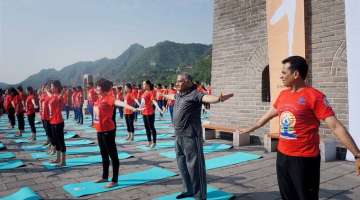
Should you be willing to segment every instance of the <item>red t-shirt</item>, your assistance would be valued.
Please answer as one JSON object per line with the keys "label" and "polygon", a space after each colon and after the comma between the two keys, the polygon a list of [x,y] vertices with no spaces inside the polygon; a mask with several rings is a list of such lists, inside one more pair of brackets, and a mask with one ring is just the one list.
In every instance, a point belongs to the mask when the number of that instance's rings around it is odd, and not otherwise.
{"label": "red t-shirt", "polygon": [[34,95],[29,95],[26,100],[26,111],[27,115],[30,115],[35,113],[35,108],[33,102],[34,100],[35,102],[35,98]]}
{"label": "red t-shirt", "polygon": [[41,95],[40,102],[40,115],[42,120],[49,120],[50,111],[49,110],[49,103],[50,97],[45,93]]}
{"label": "red t-shirt", "polygon": [[97,132],[102,132],[109,131],[115,129],[115,124],[112,118],[114,109],[115,99],[114,95],[110,92],[104,96],[98,96],[97,100],[94,104],[94,126]]}
{"label": "red t-shirt", "polygon": [[306,87],[294,93],[290,89],[282,90],[274,104],[274,108],[276,108],[280,117],[280,133],[279,137],[278,150],[282,153],[289,156],[306,157],[315,157],[319,155],[319,143],[320,139],[318,133],[320,124],[320,120],[323,120],[330,116],[335,115],[331,107],[328,103],[324,94],[317,90],[311,87]]}
{"label": "red t-shirt", "polygon": [[62,96],[64,104],[64,105],[68,105],[68,91],[65,91]]}
{"label": "red t-shirt", "polygon": [[50,110],[49,115],[49,121],[51,125],[54,125],[59,124],[63,122],[62,113],[62,111],[64,104],[62,97],[61,98],[60,94],[54,94],[50,97],[49,102],[49,106],[48,106]]}
{"label": "red t-shirt", "polygon": [[73,91],[72,96],[72,103],[73,105],[72,106],[76,107],[76,102],[77,100],[76,99],[77,91]]}
{"label": "red t-shirt", "polygon": [[81,91],[80,90],[77,94],[76,98],[77,98],[76,102],[77,100],[77,105],[79,108],[81,104],[82,105],[84,102],[83,92]]}
{"label": "red t-shirt", "polygon": [[158,100],[163,100],[163,96],[161,95],[162,93],[162,89],[155,89],[154,91],[154,95],[156,98],[156,100],[160,101]]}
{"label": "red t-shirt", "polygon": [[143,89],[139,89],[138,91],[138,95],[137,96],[138,100],[141,100],[142,96],[143,95],[145,91]]}
{"label": "red t-shirt", "polygon": [[[169,95],[176,95],[177,91],[174,89],[169,89],[168,92]],[[169,106],[173,106],[175,104],[175,100],[169,99],[168,99],[167,103]]]}
{"label": "red t-shirt", "polygon": [[4,106],[7,112],[9,110],[12,105],[11,104],[12,100],[12,96],[10,95],[6,95],[5,99]]}
{"label": "red t-shirt", "polygon": [[16,114],[20,114],[25,112],[25,108],[24,108],[22,96],[18,95],[16,95],[12,100],[13,104],[14,102],[15,112]]}
{"label": "red t-shirt", "polygon": [[152,91],[145,91],[142,96],[143,101],[145,102],[144,106],[143,115],[153,115],[154,113],[153,102],[152,102],[154,99],[154,92]]}
{"label": "red t-shirt", "polygon": [[[132,93],[127,93],[125,97],[125,101],[128,105],[133,106],[135,105],[135,98]],[[133,110],[125,108],[125,114],[133,114]]]}
{"label": "red t-shirt", "polygon": [[116,95],[116,99],[122,101],[124,101],[124,99],[122,91],[118,91]]}
{"label": "red t-shirt", "polygon": [[133,97],[138,98],[136,99],[140,99],[138,97],[138,89],[134,88],[133,87],[132,92]]}
{"label": "red t-shirt", "polygon": [[90,105],[93,105],[94,103],[97,99],[97,94],[95,88],[90,88],[88,92],[88,101]]}

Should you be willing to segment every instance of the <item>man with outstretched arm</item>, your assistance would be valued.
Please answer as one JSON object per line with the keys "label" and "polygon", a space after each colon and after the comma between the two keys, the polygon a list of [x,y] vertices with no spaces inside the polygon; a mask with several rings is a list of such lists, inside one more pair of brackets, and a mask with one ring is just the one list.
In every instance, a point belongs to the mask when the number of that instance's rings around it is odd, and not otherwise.
{"label": "man with outstretched arm", "polygon": [[203,151],[201,117],[201,108],[203,103],[216,103],[226,101],[234,95],[232,94],[218,96],[208,95],[198,92],[192,81],[192,77],[188,73],[183,73],[179,75],[178,74],[176,84],[177,94],[169,95],[164,95],[167,99],[171,99],[175,100],[174,111],[174,123],[176,139],[175,140],[175,144],[176,158],[178,166],[183,182],[184,191],[175,198],[180,199],[193,196],[197,199],[205,200],[207,196],[206,181],[206,171]]}
{"label": "man with outstretched arm", "polygon": [[360,152],[354,141],[346,129],[336,117],[324,94],[310,86],[306,85],[305,81],[308,71],[308,65],[305,59],[299,56],[291,56],[282,61],[283,67],[280,78],[286,88],[281,92],[268,112],[261,117],[252,127],[244,129],[238,130],[240,133],[247,134],[261,127],[274,117],[280,116],[280,131],[276,165],[278,184],[282,199],[287,200],[311,200],[318,199],[320,176],[320,158],[319,141],[320,143],[319,131],[320,121],[324,121],[344,146],[352,152],[356,159],[355,166],[356,174],[359,175],[360,169]]}

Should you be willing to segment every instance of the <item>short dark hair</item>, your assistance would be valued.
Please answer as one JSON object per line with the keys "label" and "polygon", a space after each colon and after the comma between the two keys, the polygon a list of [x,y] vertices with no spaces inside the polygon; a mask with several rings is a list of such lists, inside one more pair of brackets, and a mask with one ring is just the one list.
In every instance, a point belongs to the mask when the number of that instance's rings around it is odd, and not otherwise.
{"label": "short dark hair", "polygon": [[183,73],[178,74],[184,77],[185,79],[186,80],[187,80],[192,82],[193,80],[192,76],[190,74],[186,72],[181,72]]}
{"label": "short dark hair", "polygon": [[30,94],[34,94],[34,91],[32,87],[30,85],[29,87],[28,85],[27,90],[29,93]]}
{"label": "short dark hair", "polygon": [[282,61],[282,65],[283,64],[289,63],[290,65],[289,69],[293,72],[298,71],[302,79],[305,80],[307,76],[308,70],[308,65],[305,59],[306,58],[304,58],[300,56],[290,56]]}
{"label": "short dark hair", "polygon": [[154,89],[154,87],[153,83],[149,80],[145,80],[144,82],[148,85],[149,85],[151,91],[152,90]]}
{"label": "short dark hair", "polygon": [[128,89],[132,90],[132,85],[130,83],[126,83],[126,85],[125,85]]}
{"label": "short dark hair", "polygon": [[59,92],[61,92],[62,88],[61,82],[58,80],[54,80],[50,83],[57,89],[58,89]]}
{"label": "short dark hair", "polygon": [[18,91],[23,92],[23,88],[20,84],[17,88]]}
{"label": "short dark hair", "polygon": [[114,84],[110,81],[106,79],[102,78],[101,77],[98,81],[97,79],[96,86],[99,86],[103,92],[108,92],[112,89],[113,85]]}

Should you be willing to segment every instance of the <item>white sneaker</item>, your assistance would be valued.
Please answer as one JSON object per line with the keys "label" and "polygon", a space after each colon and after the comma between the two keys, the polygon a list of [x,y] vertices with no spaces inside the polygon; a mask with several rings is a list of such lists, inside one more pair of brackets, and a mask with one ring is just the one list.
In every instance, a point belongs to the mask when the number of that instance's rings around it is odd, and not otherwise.
{"label": "white sneaker", "polygon": [[156,143],[152,143],[151,146],[151,148],[155,148],[156,147]]}

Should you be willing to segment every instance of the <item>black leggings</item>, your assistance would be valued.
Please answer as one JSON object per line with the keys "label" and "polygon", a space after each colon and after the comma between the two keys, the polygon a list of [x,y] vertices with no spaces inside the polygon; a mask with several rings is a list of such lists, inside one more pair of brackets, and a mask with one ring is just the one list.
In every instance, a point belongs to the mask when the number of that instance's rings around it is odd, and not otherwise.
{"label": "black leggings", "polygon": [[36,133],[35,122],[35,113],[28,115],[28,122],[30,126],[31,130],[32,133]]}
{"label": "black leggings", "polygon": [[15,125],[15,111],[13,107],[10,107],[8,110],[8,118],[11,125],[13,128]]}
{"label": "black leggings", "polygon": [[97,133],[98,143],[100,148],[100,152],[102,157],[103,171],[102,178],[107,180],[109,175],[109,167],[110,163],[109,156],[110,158],[112,163],[113,171],[113,175],[112,182],[118,182],[119,166],[120,165],[117,150],[116,144],[115,141],[116,131],[114,128],[114,130],[103,132],[99,132]]}
{"label": "black leggings", "polygon": [[134,133],[134,121],[135,115],[133,114],[125,114],[125,118],[127,127],[127,131],[131,133]]}
{"label": "black leggings", "polygon": [[24,131],[25,122],[24,119],[24,113],[20,113],[16,115],[18,122],[18,127],[19,131]]}
{"label": "black leggings", "polygon": [[52,125],[51,124],[51,129],[53,140],[54,138],[55,147],[56,151],[65,152],[66,152],[66,149],[64,137],[64,122],[61,123]]}
{"label": "black leggings", "polygon": [[156,137],[157,135],[156,130],[154,125],[155,121],[155,114],[151,115],[143,115],[144,126],[145,126],[147,137],[148,141],[151,142],[151,134],[153,138],[153,143],[156,143]]}
{"label": "black leggings", "polygon": [[49,141],[52,146],[55,146],[55,142],[52,134],[51,126],[48,120],[42,120],[43,126],[44,129]]}

